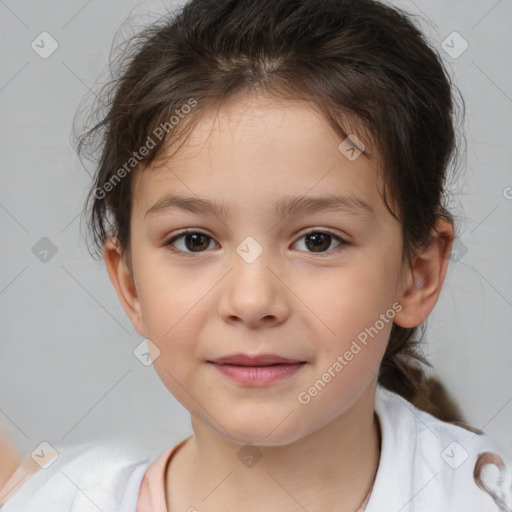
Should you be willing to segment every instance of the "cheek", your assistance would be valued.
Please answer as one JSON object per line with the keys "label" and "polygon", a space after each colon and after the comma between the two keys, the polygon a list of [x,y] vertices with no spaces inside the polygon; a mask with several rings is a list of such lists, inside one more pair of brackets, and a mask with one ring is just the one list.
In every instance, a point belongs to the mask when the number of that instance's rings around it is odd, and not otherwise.
{"label": "cheek", "polygon": [[314,293],[310,291],[308,306],[317,313],[322,322],[315,320],[315,326],[311,328],[311,338],[315,340],[316,350],[316,359],[313,373],[301,390],[302,394],[297,396],[298,402],[320,423],[333,419],[341,411],[347,410],[358,398],[372,380],[377,378],[382,359],[386,349],[393,323],[395,313],[390,295],[372,275],[353,273],[344,277],[341,273],[337,282],[331,280],[322,287],[322,292]]}
{"label": "cheek", "polygon": [[342,269],[334,275],[330,274],[324,278],[315,280],[315,285],[304,289],[303,293],[306,298],[305,302],[319,322],[324,327],[326,334],[334,338],[341,337],[345,338],[357,335],[363,329],[372,325],[392,306],[393,298],[392,288],[382,280],[382,276],[376,276],[369,272],[346,269]]}
{"label": "cheek", "polygon": [[205,301],[201,301],[208,289],[203,282],[192,282],[175,272],[164,271],[160,268],[154,266],[145,270],[139,274],[144,281],[139,291],[141,312],[147,336],[157,347],[158,355],[153,361],[153,365],[163,383],[179,402],[185,405],[190,398],[185,389],[190,387],[196,376],[199,363],[198,342],[202,325],[205,321],[204,314]]}
{"label": "cheek", "polygon": [[[317,372],[322,373],[330,369],[337,374],[336,383],[330,386],[331,392],[357,382],[363,383],[366,379],[376,376],[388,342],[396,312],[394,308],[393,270],[389,262],[380,261],[376,265],[374,258],[361,258],[357,266],[340,269],[335,273],[315,281],[315,286],[303,287],[305,302],[314,315],[308,314],[311,319],[310,329],[315,333],[311,334],[316,338],[318,362]],[[341,355],[343,359],[341,371],[337,372],[332,367]]]}
{"label": "cheek", "polygon": [[139,257],[140,265],[133,267],[137,278],[137,288],[146,336],[158,347],[160,353],[154,364],[162,379],[167,382],[169,378],[165,370],[174,375],[183,377],[198,361],[197,347],[202,327],[207,323],[210,308],[209,297],[218,277],[208,274],[201,277],[190,268],[172,266],[162,258],[153,258],[149,255]]}
{"label": "cheek", "polygon": [[153,336],[157,340],[161,340],[166,344],[168,338],[183,340],[186,333],[190,336],[196,326],[199,326],[199,320],[196,316],[201,315],[201,303],[208,294],[215,282],[214,276],[206,279],[197,277],[188,269],[173,268],[164,262],[153,262],[149,262],[135,270],[138,277],[137,288],[143,320],[149,337]]}

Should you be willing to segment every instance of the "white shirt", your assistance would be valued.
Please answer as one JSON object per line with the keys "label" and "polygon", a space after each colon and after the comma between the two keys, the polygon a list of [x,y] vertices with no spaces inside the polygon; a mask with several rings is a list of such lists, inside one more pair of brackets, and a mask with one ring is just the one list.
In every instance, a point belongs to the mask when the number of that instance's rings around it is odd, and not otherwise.
{"label": "white shirt", "polygon": [[501,510],[489,494],[478,487],[473,476],[475,465],[480,454],[487,452],[499,454],[507,466],[503,476],[503,492],[498,485],[498,471],[496,466],[486,466],[482,472],[482,477],[488,488],[495,491],[501,499],[505,498],[509,508],[501,509],[507,512],[512,512],[511,463],[497,444],[487,436],[475,434],[465,429],[439,420],[427,413],[419,410],[400,396],[377,386],[375,409],[380,419],[382,436],[381,458],[374,487],[365,512],[497,512]]}
{"label": "white shirt", "polygon": [[135,512],[140,485],[146,469],[158,455],[153,451],[130,447],[124,444],[111,441],[107,444],[88,442],[72,446],[57,446],[58,456],[52,464],[46,469],[41,468],[0,508],[2,512]]}
{"label": "white shirt", "polygon": [[[416,408],[408,401],[378,385],[376,391],[375,410],[379,418],[382,436],[380,461],[373,490],[365,512],[512,512],[512,466],[496,443],[484,435],[478,435],[460,427],[443,422]],[[0,510],[4,512],[115,512],[135,512],[141,483],[146,469],[161,455],[153,450],[129,447],[124,444],[89,442],[63,449],[53,464],[33,475]],[[505,508],[500,508],[487,492],[477,486],[473,474],[478,457],[485,452],[492,452],[505,461],[506,469],[500,476],[498,466],[489,464],[484,467],[481,476],[487,488],[501,498]]]}

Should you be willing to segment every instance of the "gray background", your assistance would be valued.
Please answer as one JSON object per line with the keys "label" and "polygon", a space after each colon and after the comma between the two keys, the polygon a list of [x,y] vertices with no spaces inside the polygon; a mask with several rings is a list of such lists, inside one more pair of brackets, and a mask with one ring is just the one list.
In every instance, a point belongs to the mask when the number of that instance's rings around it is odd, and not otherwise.
{"label": "gray background", "polygon": [[[149,20],[148,12],[161,12],[164,3],[155,2],[80,0],[0,0],[1,73],[0,84],[1,133],[0,214],[1,243],[0,292],[0,422],[23,453],[28,453],[44,440],[55,446],[92,439],[124,436],[131,442],[163,450],[192,433],[188,413],[165,388],[151,366],[145,367],[132,353],[141,341],[123,312],[102,263],[91,259],[80,236],[78,218],[90,180],[70,145],[70,132],[76,108],[105,68],[114,34],[131,13],[139,24]],[[438,374],[459,401],[469,420],[492,436],[512,454],[512,349],[512,273],[509,266],[512,249],[512,199],[511,151],[512,76],[510,67],[512,0],[479,0],[465,1],[423,0],[395,2],[417,16],[419,22],[445,59],[466,101],[467,160],[463,179],[455,183],[451,206],[460,224],[460,251],[451,263],[443,293],[428,324],[426,351]],[[58,42],[58,49],[46,59],[41,58],[30,45],[45,30]],[[470,45],[458,58],[449,57],[441,43],[456,30]],[[58,251],[44,256],[42,237],[47,237]],[[447,42],[460,50],[460,41]]]}

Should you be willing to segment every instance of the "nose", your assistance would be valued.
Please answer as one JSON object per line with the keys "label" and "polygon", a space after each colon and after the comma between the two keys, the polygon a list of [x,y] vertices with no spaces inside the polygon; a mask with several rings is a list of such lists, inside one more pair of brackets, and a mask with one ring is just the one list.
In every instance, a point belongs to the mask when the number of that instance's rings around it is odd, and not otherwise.
{"label": "nose", "polygon": [[286,288],[282,281],[276,276],[278,268],[275,260],[271,261],[264,251],[255,261],[249,262],[235,252],[230,265],[232,269],[223,281],[222,295],[220,299],[218,308],[219,314],[227,323],[244,325],[253,329],[275,326],[284,322],[289,315],[289,307],[286,294]]}

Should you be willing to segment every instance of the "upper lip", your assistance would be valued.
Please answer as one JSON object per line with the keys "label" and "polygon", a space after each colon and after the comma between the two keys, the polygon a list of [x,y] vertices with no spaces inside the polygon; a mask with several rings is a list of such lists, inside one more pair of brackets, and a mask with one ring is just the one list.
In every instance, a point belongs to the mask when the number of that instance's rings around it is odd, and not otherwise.
{"label": "upper lip", "polygon": [[305,362],[300,360],[286,358],[272,354],[263,354],[252,356],[240,353],[221,357],[213,360],[208,361],[219,364],[226,364],[242,366],[267,366],[275,364],[295,364]]}

